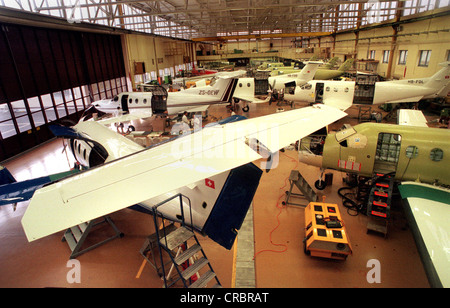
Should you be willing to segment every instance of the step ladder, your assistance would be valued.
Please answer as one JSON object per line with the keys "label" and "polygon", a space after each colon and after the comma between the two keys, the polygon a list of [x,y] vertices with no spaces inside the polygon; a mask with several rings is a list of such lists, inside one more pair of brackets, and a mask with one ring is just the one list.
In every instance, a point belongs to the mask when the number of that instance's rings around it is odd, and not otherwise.
{"label": "step ladder", "polygon": [[[67,243],[71,251],[70,259],[74,259],[80,255],[100,246],[116,238],[123,237],[123,235],[113,222],[109,216],[105,216],[100,218],[89,221],[70,228],[66,230],[62,238],[62,241]],[[93,231],[92,229],[97,226],[102,224],[107,223],[114,231],[114,235],[104,240],[98,242],[87,247],[83,249],[83,245],[89,234]]]}
{"label": "step ladder", "polygon": [[[164,276],[162,272],[162,267],[158,266],[157,257],[159,256],[155,253],[155,249],[158,249],[157,233],[156,232],[147,237],[140,250],[140,253],[147,261],[157,272],[160,277]],[[176,226],[172,223],[166,226],[166,230],[160,230],[160,238],[164,232],[169,233],[175,230]],[[169,261],[166,265],[170,263]]]}
{"label": "step ladder", "polygon": [[[302,176],[298,170],[292,170],[289,177],[290,187],[289,191],[286,191],[286,197],[284,203],[294,205],[306,207],[310,202],[317,202],[318,198],[316,193],[308,183]],[[290,197],[292,196],[306,199],[308,201],[306,204],[289,202]],[[294,185],[300,190],[301,194],[295,193],[292,192]]]}
{"label": "step ladder", "polygon": [[[179,194],[153,207],[153,214],[156,232],[152,238],[154,241],[150,246],[151,240],[149,240],[146,249],[153,249],[155,245],[158,249],[160,266],[156,266],[156,259],[152,258],[158,273],[162,276],[165,289],[173,286],[180,280],[185,288],[202,288],[207,286],[209,282],[215,282],[214,287],[222,287],[210,263],[195,234],[192,226],[186,224],[184,214],[182,198],[188,199],[190,209],[190,200],[184,196]],[[171,221],[172,227],[166,226],[165,225],[167,219],[162,213],[158,211],[158,207],[171,200],[177,197],[181,198],[180,199],[181,217],[178,228]],[[174,269],[176,273],[176,278],[170,277]],[[162,227],[160,228],[158,222],[158,217],[161,218]],[[163,261],[166,254],[170,260],[167,262]],[[168,265],[171,265],[167,275],[166,274]],[[197,253],[201,255],[197,260],[196,258]],[[191,220],[192,222],[192,213],[190,213]]]}
{"label": "step ladder", "polygon": [[392,197],[394,181],[393,177],[382,174],[377,173],[374,177],[372,187],[370,191],[367,206],[367,212],[368,220],[367,229],[376,232],[383,233],[385,237],[387,236],[389,217],[390,219],[390,209]]}

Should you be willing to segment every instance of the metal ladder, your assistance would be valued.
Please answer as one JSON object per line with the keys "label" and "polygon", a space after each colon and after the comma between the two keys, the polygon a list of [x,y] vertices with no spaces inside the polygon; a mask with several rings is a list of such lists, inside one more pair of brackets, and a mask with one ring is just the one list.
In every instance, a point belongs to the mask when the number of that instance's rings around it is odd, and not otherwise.
{"label": "metal ladder", "polygon": [[[216,283],[213,287],[222,287],[195,234],[192,226],[186,224],[182,201],[184,197],[189,201],[190,217],[192,223],[192,214],[190,200],[182,194],[178,194],[160,203],[152,208],[155,227],[154,242],[158,248],[160,267],[156,265],[156,260],[154,259],[155,263],[154,267],[163,278],[165,287],[167,288],[172,286],[180,280],[185,288],[201,288],[206,287],[208,283],[214,279]],[[162,213],[158,211],[158,207],[176,198],[179,198],[181,211],[180,227],[176,228],[164,225],[166,219]],[[170,280],[169,277],[174,268],[178,277]],[[164,252],[169,256],[170,260],[165,263],[163,256]],[[194,255],[201,252],[201,257],[193,262]],[[161,218],[162,225],[160,230],[157,218]],[[166,277],[168,263],[171,267]]]}
{"label": "metal ladder", "polygon": [[388,224],[390,216],[390,209],[393,190],[394,181],[393,177],[386,175],[380,174],[376,174],[373,179],[373,184],[371,189],[369,195],[367,206],[367,212],[368,220],[367,229],[378,232],[383,233],[385,237],[387,236]]}
{"label": "metal ladder", "polygon": [[[62,238],[63,243],[65,240],[72,252],[69,259],[73,259],[86,252],[91,250],[112,240],[119,237],[123,237],[123,233],[118,229],[109,216],[105,216],[100,218],[89,221],[70,228],[66,230]],[[107,223],[111,226],[115,233],[114,235],[104,240],[90,246],[84,249],[82,247],[87,237],[92,230],[92,228],[103,223]]]}
{"label": "metal ladder", "polygon": [[[298,170],[291,170],[289,178],[290,186],[290,190],[285,192],[286,196],[284,203],[289,204],[306,207],[310,202],[317,202],[318,198],[316,193],[304,178],[303,178]],[[295,203],[289,202],[290,196],[301,197],[305,198],[308,202],[305,204]],[[294,185],[301,191],[301,194],[293,193],[292,192]]]}

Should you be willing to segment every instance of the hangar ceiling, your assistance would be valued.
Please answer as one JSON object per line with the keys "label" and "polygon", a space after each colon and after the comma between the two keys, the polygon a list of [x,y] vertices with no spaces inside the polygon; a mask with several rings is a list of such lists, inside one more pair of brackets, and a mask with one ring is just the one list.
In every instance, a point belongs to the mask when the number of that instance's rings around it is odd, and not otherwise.
{"label": "hangar ceiling", "polygon": [[362,25],[393,19],[397,12],[402,16],[441,7],[448,6],[448,0],[305,0],[160,0],[152,1],[130,0],[0,0],[0,5],[23,10],[64,18],[71,22],[85,22],[185,39],[214,40],[219,36],[248,36],[247,39],[257,35],[273,36],[295,36],[318,35],[324,32],[330,32],[353,28]]}

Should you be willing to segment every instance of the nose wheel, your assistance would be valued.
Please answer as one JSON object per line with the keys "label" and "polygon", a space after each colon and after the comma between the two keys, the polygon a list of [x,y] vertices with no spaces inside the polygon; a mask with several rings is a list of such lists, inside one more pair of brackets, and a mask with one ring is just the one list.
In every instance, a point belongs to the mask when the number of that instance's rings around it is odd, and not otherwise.
{"label": "nose wheel", "polygon": [[325,181],[323,179],[323,175],[325,170],[323,169],[321,169],[321,172],[319,178],[314,184],[314,185],[317,190],[321,190],[325,189],[325,188],[327,185]]}
{"label": "nose wheel", "polygon": [[319,190],[321,190],[325,189],[326,185],[326,182],[321,179],[317,180],[314,184],[315,188]]}

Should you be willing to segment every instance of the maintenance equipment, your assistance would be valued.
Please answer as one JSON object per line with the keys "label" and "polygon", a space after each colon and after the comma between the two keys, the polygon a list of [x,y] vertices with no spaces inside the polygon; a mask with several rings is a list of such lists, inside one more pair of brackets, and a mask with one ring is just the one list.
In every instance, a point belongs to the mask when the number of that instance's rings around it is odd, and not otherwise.
{"label": "maintenance equipment", "polygon": [[352,250],[343,221],[340,214],[337,204],[310,202],[305,209],[305,230],[304,249],[305,253],[312,256],[328,258],[342,260],[346,260],[347,256],[352,254]]}

